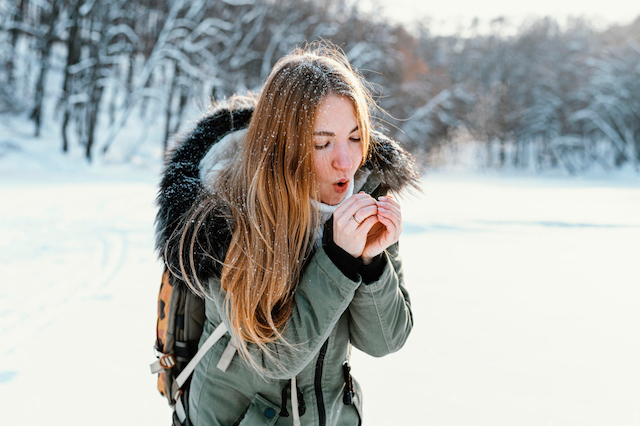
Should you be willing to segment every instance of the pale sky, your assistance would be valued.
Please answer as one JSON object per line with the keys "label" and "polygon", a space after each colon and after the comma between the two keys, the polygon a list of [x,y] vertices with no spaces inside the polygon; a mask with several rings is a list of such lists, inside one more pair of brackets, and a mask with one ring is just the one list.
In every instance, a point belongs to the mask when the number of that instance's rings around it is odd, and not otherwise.
{"label": "pale sky", "polygon": [[612,23],[618,23],[627,24],[640,15],[640,1],[634,0],[580,1],[574,0],[536,0],[528,2],[509,0],[447,0],[435,2],[423,0],[358,0],[360,7],[370,10],[375,5],[383,6],[385,15],[392,19],[406,24],[422,17],[430,16],[432,20],[431,27],[439,32],[451,32],[462,22],[467,26],[475,16],[482,22],[489,22],[493,17],[504,16],[514,23],[520,23],[529,18],[548,16],[556,17],[561,23],[566,21],[567,16],[571,15],[578,16],[583,15],[593,19],[596,24],[603,26]]}

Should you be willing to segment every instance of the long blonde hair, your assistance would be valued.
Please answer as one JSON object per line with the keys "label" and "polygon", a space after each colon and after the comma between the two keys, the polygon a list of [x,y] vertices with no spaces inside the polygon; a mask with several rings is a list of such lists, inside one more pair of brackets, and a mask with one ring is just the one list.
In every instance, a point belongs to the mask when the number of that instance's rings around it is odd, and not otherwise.
{"label": "long blonde hair", "polygon": [[[254,343],[269,356],[266,344],[278,340],[285,344],[282,334],[294,306],[294,294],[305,260],[310,254],[317,228],[317,209],[309,200],[317,198],[316,180],[313,171],[313,129],[317,107],[328,95],[343,95],[352,101],[363,142],[363,163],[370,151],[370,110],[373,105],[370,93],[359,74],[352,68],[344,55],[334,48],[323,44],[296,50],[278,61],[269,76],[256,104],[241,151],[235,161],[220,172],[212,189],[213,196],[200,205],[185,224],[180,240],[180,261],[183,277],[195,292],[206,295],[206,289],[198,279],[189,280],[183,254],[187,254],[187,262],[195,272],[193,253],[197,233],[205,215],[226,210],[233,225],[232,237],[221,272],[221,285],[226,294],[225,309],[241,355],[259,369],[249,355],[246,343]],[[186,248],[187,235],[192,236]]]}

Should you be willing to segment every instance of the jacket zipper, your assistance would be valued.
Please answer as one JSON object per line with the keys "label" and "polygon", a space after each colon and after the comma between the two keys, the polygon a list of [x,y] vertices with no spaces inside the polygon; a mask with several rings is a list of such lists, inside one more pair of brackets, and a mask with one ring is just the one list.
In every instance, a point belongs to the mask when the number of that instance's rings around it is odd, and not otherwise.
{"label": "jacket zipper", "polygon": [[316,395],[318,409],[319,421],[319,426],[326,426],[326,416],[323,397],[322,389],[321,387],[323,364],[327,349],[328,345],[328,338],[324,343],[320,350],[316,365],[314,386]]}

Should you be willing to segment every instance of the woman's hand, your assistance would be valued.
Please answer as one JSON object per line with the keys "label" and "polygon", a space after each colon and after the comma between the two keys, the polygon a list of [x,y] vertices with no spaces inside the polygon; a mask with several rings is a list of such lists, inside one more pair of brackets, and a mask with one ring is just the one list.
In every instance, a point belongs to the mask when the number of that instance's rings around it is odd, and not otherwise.
{"label": "woman's hand", "polygon": [[356,258],[361,257],[367,243],[367,235],[372,228],[378,221],[378,208],[376,200],[368,194],[361,192],[350,197],[333,213],[333,226],[334,224],[333,238],[335,243],[349,254]]}
{"label": "woman's hand", "polygon": [[334,243],[356,258],[361,256],[364,263],[369,264],[375,256],[381,253],[388,247],[398,241],[401,231],[401,222],[402,224],[400,205],[390,196],[380,197],[378,202],[368,194],[362,192],[352,196],[334,212]]}
{"label": "woman's hand", "polygon": [[368,233],[365,247],[361,256],[365,264],[369,264],[375,256],[381,253],[387,248],[398,241],[402,230],[402,223],[401,208],[399,204],[392,196],[382,196],[377,203],[377,221]]}

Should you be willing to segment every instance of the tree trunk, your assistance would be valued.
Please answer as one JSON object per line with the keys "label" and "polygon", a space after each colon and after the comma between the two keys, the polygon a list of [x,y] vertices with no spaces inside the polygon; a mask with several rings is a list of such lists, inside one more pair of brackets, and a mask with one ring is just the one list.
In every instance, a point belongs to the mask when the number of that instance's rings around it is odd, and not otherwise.
{"label": "tree trunk", "polygon": [[163,152],[166,152],[168,147],[168,142],[172,132],[171,131],[172,127],[171,122],[173,114],[173,108],[172,103],[177,84],[177,81],[179,77],[179,68],[177,62],[173,60],[174,68],[171,83],[167,97],[166,107],[165,122],[165,127],[163,145]]}
{"label": "tree trunk", "polygon": [[46,75],[48,71],[49,66],[50,42],[44,40],[45,46],[42,50],[41,65],[35,89],[35,104],[29,118],[34,121],[35,127],[35,136],[39,138],[41,130],[42,112],[44,98],[45,82]]}
{"label": "tree trunk", "polygon": [[[90,47],[90,58],[94,60],[92,68],[89,77],[87,88],[89,92],[89,101],[86,105],[86,147],[85,155],[88,161],[92,162],[92,151],[94,144],[98,118],[99,106],[101,99],[103,89],[99,84],[99,78],[102,65],[100,62],[100,52],[106,29],[106,22],[96,22],[91,25],[98,25],[100,29],[99,41],[93,42]],[[106,19],[107,10],[100,11],[106,16],[102,19]]]}
{"label": "tree trunk", "polygon": [[63,119],[61,129],[61,134],[63,142],[62,149],[63,152],[67,153],[69,150],[68,136],[67,133],[68,125],[70,117],[70,109],[69,111],[70,106],[66,105],[68,106],[66,107],[63,115]]}
{"label": "tree trunk", "polygon": [[177,117],[172,133],[176,134],[178,131],[182,122],[183,113],[187,103],[188,99],[188,92],[184,86],[179,86],[180,95],[180,99]]}
{"label": "tree trunk", "polygon": [[94,143],[96,131],[100,100],[101,100],[103,89],[96,84],[95,83],[92,91],[91,102],[87,110],[88,118],[87,139],[86,152],[85,154],[88,161],[92,162],[92,150]]}
{"label": "tree trunk", "polygon": [[131,51],[128,58],[129,60],[129,66],[127,71],[126,86],[127,93],[125,103],[125,109],[129,108],[132,101],[131,96],[134,89],[133,79],[135,68],[135,51]]}
{"label": "tree trunk", "polygon": [[53,1],[51,5],[51,9],[47,18],[43,20],[42,24],[48,24],[47,30],[40,42],[41,47],[40,52],[41,65],[35,88],[35,103],[30,118],[35,122],[35,136],[38,137],[40,136],[45,87],[46,76],[48,72],[50,59],[50,53],[54,40],[56,23],[59,16],[59,1]]}
{"label": "tree trunk", "polygon": [[[20,32],[17,28],[10,29],[11,37],[11,44],[10,55],[7,61],[7,83],[8,87],[12,87],[14,83],[15,62],[16,54],[16,48]],[[20,0],[20,2],[17,13],[14,20],[16,24],[23,22],[24,18],[24,12],[27,6],[27,0]]]}
{"label": "tree trunk", "polygon": [[81,1],[76,0],[73,6],[70,18],[71,24],[69,29],[69,33],[67,41],[67,59],[64,74],[63,90],[58,109],[64,109],[63,119],[61,129],[62,141],[63,139],[62,151],[66,153],[69,149],[67,130],[72,106],[67,103],[71,92],[71,86],[73,78],[70,71],[71,67],[80,61],[81,51],[81,38],[79,35],[79,12]]}
{"label": "tree trunk", "polygon": [[60,108],[66,101],[69,95],[72,76],[70,70],[71,67],[79,62],[81,53],[81,38],[79,35],[79,17],[80,1],[76,0],[71,11],[69,33],[66,44],[67,50],[67,58],[64,73],[63,89],[61,99],[59,104]]}

